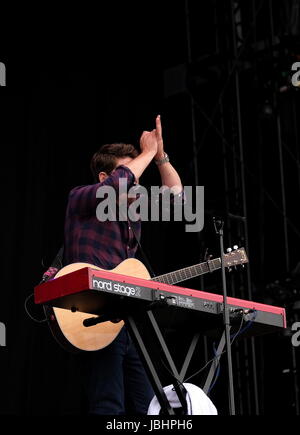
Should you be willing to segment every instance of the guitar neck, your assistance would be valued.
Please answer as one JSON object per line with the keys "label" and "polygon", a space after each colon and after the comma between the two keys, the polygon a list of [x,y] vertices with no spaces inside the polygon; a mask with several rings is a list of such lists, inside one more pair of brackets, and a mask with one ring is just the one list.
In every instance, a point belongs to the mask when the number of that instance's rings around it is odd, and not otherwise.
{"label": "guitar neck", "polygon": [[191,266],[183,268],[173,272],[167,273],[150,279],[150,280],[169,284],[174,284],[196,277],[213,271],[221,268],[221,258],[216,258],[212,260]]}

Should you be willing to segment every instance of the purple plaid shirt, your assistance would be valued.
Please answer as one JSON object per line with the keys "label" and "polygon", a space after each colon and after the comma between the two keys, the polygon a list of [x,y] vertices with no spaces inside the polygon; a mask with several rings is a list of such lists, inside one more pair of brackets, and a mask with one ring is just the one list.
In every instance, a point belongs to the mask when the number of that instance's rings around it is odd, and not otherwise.
{"label": "purple plaid shirt", "polygon": [[134,257],[137,249],[138,244],[135,235],[139,238],[141,227],[140,221],[136,222],[120,221],[108,221],[102,222],[97,219],[96,213],[96,209],[101,199],[96,197],[96,192],[100,186],[113,186],[118,195],[120,178],[127,178],[127,187],[128,189],[134,185],[135,181],[134,175],[130,169],[121,164],[104,182],[85,186],[80,186],[75,188],[70,192],[66,211],[64,241],[64,265],[76,262],[86,262],[100,267],[106,269],[111,269],[127,258]]}

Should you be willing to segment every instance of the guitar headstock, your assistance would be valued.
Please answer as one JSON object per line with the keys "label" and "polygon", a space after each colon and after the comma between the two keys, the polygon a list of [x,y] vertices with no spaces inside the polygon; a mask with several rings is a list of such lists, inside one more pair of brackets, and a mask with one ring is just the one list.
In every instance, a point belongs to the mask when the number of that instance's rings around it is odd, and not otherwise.
{"label": "guitar headstock", "polygon": [[243,264],[248,263],[248,259],[244,248],[239,248],[235,245],[233,248],[233,250],[230,248],[227,249],[227,253],[225,254],[224,255],[224,263],[225,267],[231,267]]}

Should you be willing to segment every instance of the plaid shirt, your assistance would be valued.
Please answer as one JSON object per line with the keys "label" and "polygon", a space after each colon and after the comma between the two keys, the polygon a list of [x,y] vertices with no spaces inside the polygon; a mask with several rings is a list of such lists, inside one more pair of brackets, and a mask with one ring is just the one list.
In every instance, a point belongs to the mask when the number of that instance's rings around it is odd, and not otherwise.
{"label": "plaid shirt", "polygon": [[[118,195],[120,178],[127,178],[127,187],[128,189],[134,185],[135,181],[134,175],[130,169],[121,165],[108,177],[102,183],[98,183],[91,185],[77,187],[72,190],[69,195],[65,221],[64,246],[64,265],[76,262],[83,262],[92,264],[105,269],[111,269],[127,258],[134,257],[137,249],[138,244],[135,235],[139,238],[141,227],[140,221],[135,222],[121,221],[108,221],[102,222],[97,219],[96,213],[96,209],[101,199],[96,197],[96,192],[100,186],[112,186]],[[131,230],[134,226],[134,232]]]}

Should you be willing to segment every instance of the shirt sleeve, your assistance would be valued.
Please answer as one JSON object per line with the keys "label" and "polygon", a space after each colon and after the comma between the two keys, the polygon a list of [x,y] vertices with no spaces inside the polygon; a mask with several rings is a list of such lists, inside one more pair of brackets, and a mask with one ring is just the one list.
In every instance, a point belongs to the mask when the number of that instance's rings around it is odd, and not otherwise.
{"label": "shirt sleeve", "polygon": [[69,214],[88,214],[95,213],[100,200],[96,195],[97,190],[102,186],[110,186],[114,188],[117,193],[119,192],[119,179],[126,179],[127,189],[134,185],[135,181],[135,177],[131,170],[127,166],[119,165],[112,174],[105,179],[102,183],[98,183],[91,185],[75,187],[69,194],[68,203]]}

